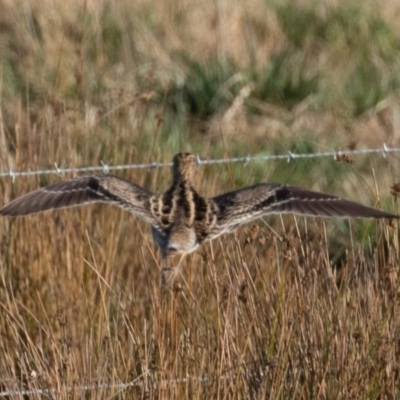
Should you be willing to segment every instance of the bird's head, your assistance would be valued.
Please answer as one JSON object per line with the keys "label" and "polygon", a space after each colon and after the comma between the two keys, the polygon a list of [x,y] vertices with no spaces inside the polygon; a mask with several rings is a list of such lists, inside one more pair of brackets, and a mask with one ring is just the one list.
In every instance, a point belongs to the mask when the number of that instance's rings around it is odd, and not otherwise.
{"label": "bird's head", "polygon": [[174,156],[173,161],[173,175],[174,181],[181,180],[185,180],[192,183],[197,165],[196,157],[190,153],[179,153]]}

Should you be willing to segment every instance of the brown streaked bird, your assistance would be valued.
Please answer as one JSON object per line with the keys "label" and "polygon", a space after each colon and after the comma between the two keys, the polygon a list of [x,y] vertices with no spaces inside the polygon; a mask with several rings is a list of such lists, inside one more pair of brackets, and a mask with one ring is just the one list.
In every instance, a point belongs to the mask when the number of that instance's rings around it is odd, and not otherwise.
{"label": "brown streaked bird", "polygon": [[[170,286],[179,269],[183,256],[196,250],[202,243],[232,231],[241,224],[251,221],[267,214],[290,213],[308,216],[325,217],[379,218],[390,219],[399,218],[398,216],[334,196],[284,185],[265,183],[258,184],[233,191],[211,198],[201,197],[193,187],[194,174],[197,164],[195,156],[189,153],[179,153],[173,157],[173,179],[171,187],[163,194],[155,194],[131,182],[116,176],[107,174],[80,177],[70,180],[58,182],[34,191],[16,199],[0,209],[0,214],[6,216],[18,216],[38,213],[48,210],[81,205],[97,202],[103,202],[116,205],[129,211],[136,216],[151,224],[153,236],[161,251],[162,281],[163,285]],[[177,266],[171,268],[167,262],[175,254],[182,254]]]}

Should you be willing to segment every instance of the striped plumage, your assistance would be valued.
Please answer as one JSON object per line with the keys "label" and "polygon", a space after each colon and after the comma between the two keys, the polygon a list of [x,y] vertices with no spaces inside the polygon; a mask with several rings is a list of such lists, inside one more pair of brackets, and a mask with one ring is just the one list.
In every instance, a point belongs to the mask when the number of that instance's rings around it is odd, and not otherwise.
{"label": "striped plumage", "polygon": [[169,267],[167,262],[170,256],[177,254],[184,255],[193,251],[205,241],[214,239],[224,233],[230,232],[238,226],[267,214],[276,213],[290,213],[308,216],[330,217],[377,218],[393,219],[399,216],[333,196],[284,185],[263,183],[230,192],[208,199],[199,195],[193,187],[193,180],[196,167],[196,159],[191,153],[176,154],[173,160],[173,181],[171,187],[162,195],[155,194],[131,182],[116,176],[105,174],[83,177],[55,183],[22,196],[0,209],[0,214],[6,216],[15,216],[33,214],[52,209],[76,206],[96,202],[105,202],[119,206],[151,224],[154,239],[161,249],[162,259],[162,282],[168,286],[179,269]]}

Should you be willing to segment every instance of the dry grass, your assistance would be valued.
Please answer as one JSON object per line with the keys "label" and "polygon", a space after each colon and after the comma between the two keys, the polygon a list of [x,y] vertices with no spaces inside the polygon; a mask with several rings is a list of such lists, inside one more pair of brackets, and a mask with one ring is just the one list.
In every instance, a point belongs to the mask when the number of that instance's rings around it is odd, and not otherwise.
{"label": "dry grass", "polygon": [[[99,205],[18,219],[0,219],[0,390],[51,388],[53,398],[325,398],[399,398],[400,321],[397,314],[400,305],[399,244],[397,227],[383,222],[318,221],[278,217],[239,229],[236,233],[208,244],[185,260],[181,292],[160,292],[158,255],[147,226],[119,210]],[[296,1],[296,13],[311,26],[303,38],[290,29],[290,6],[252,0],[245,3],[173,2],[70,2],[30,1],[0,1],[0,53],[1,61],[0,170],[27,170],[57,165],[74,166],[99,165],[101,160],[115,164],[170,160],[173,154],[186,149],[207,157],[379,145],[398,142],[397,109],[397,59],[390,53],[398,48],[397,5],[389,3],[378,13],[374,2],[348,10],[340,0],[319,8],[305,0]],[[209,194],[270,179],[334,193],[394,212],[396,204],[389,199],[389,188],[399,176],[397,155],[385,158],[359,158],[352,164],[315,160],[263,164],[207,166],[199,170],[197,188]],[[2,204],[57,177],[0,179]],[[155,191],[166,190],[171,172],[160,169],[121,171],[124,176]],[[383,85],[348,86],[355,73],[373,68]],[[132,380],[139,384],[125,389],[115,385]],[[278,60],[283,67],[264,72]],[[99,385],[98,389],[83,390],[81,385]],[[354,19],[355,34],[346,21]],[[373,62],[363,64],[367,53]],[[34,392],[29,398],[45,397]],[[361,39],[355,45],[353,34]]]}

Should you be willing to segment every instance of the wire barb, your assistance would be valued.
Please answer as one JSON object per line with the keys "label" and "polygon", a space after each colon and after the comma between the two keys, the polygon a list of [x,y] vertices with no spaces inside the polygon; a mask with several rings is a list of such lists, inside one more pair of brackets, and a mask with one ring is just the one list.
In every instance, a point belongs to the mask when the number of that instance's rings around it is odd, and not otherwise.
{"label": "wire barb", "polygon": [[56,175],[61,176],[62,176],[62,170],[59,166],[58,168],[58,165],[55,161],[54,163],[55,171]]}
{"label": "wire barb", "polygon": [[287,163],[290,163],[291,160],[295,158],[295,154],[290,151],[288,151]]}
{"label": "wire barb", "polygon": [[107,163],[106,163],[101,160],[100,162],[102,166],[103,171],[105,174],[109,174],[110,172],[110,165],[108,165],[112,162],[110,161]]}
{"label": "wire barb", "polygon": [[199,155],[197,153],[196,155],[196,162],[197,166],[201,165],[202,163],[202,161]]}
{"label": "wire barb", "polygon": [[384,159],[385,157],[385,160],[388,153],[389,149],[387,147],[385,143],[383,144],[382,155]]}
{"label": "wire barb", "polygon": [[13,166],[11,165],[7,173],[10,178],[11,176],[12,183],[16,182],[15,181],[16,176],[14,171],[13,170]]}

